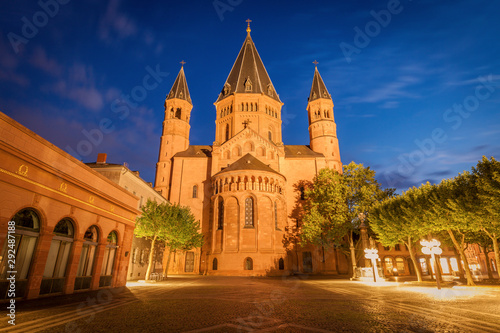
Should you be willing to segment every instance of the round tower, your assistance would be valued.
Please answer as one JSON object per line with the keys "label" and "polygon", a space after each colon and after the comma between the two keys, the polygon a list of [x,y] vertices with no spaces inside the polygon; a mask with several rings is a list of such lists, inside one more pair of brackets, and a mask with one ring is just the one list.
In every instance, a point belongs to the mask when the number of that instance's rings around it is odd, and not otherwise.
{"label": "round tower", "polygon": [[[310,146],[313,151],[323,154],[326,159],[327,166],[342,173],[342,166],[340,158],[338,138],[336,132],[336,124],[334,120],[334,111],[333,113],[334,103],[322,79],[316,66],[314,74],[312,86],[307,107],[309,123],[310,142]],[[318,64],[315,60],[315,65]]]}
{"label": "round tower", "polygon": [[[171,179],[171,169],[172,159],[175,154],[179,152],[184,151],[189,148],[189,137],[190,127],[189,123],[192,104],[183,68],[182,66],[174,83],[169,93],[166,97],[164,105],[165,109],[165,114],[162,135],[160,141],[160,147],[158,161],[156,168],[155,189],[161,193],[165,198],[170,199],[169,196]],[[184,61],[180,63],[184,65]]]}

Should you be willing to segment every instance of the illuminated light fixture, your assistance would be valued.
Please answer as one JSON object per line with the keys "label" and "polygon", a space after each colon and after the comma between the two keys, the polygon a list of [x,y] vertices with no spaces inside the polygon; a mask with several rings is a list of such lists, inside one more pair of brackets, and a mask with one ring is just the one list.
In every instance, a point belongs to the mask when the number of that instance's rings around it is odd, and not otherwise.
{"label": "illuminated light fixture", "polygon": [[[421,240],[420,243],[422,246],[421,252],[424,254],[431,255],[432,259],[435,263],[436,273],[437,273],[438,268],[439,270],[439,265],[436,259],[435,255],[439,255],[442,254],[442,250],[439,246],[442,244],[438,241],[439,240],[433,239],[429,241],[427,240]],[[437,286],[438,289],[441,289],[440,282],[438,277],[437,274],[436,274],[436,278]]]}
{"label": "illuminated light fixture", "polygon": [[378,273],[378,269],[376,270],[375,268],[377,267],[376,260],[377,259],[379,259],[378,250],[373,248],[369,249],[368,248],[364,250],[365,254],[365,258],[371,260],[373,272],[374,282],[378,282],[378,277],[379,279]]}

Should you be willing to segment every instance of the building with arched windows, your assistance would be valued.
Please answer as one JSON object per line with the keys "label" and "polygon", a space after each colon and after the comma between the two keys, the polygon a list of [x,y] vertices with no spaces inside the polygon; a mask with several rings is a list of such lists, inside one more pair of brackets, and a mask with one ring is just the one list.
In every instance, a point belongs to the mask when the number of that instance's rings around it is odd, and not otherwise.
{"label": "building with arched windows", "polygon": [[[138,214],[138,198],[132,194],[26,128],[0,112],[0,300],[7,298],[36,298],[41,295],[71,294],[76,291],[92,290],[125,285],[135,219]],[[11,282],[15,279],[15,289]]]}
{"label": "building with arched windows", "polygon": [[299,216],[299,208],[304,198],[299,189],[303,189],[306,182],[311,181],[320,169],[327,167],[342,171],[333,109],[334,103],[316,67],[312,74],[312,85],[308,100],[307,110],[310,141],[307,145],[286,145],[282,140],[282,103],[252,40],[248,26],[246,37],[219,95],[215,97],[215,139],[212,145],[190,145],[189,140],[191,111],[193,107],[184,70],[181,68],[170,91],[165,98],[165,115],[156,172],[155,189],[170,201],[190,207],[196,218],[200,220],[204,237],[204,247],[176,254],[175,262],[168,272],[232,275],[263,275],[289,273],[293,271],[335,273],[347,273],[347,263],[344,257],[333,251],[324,251],[315,247],[301,248],[287,237],[294,232]]}

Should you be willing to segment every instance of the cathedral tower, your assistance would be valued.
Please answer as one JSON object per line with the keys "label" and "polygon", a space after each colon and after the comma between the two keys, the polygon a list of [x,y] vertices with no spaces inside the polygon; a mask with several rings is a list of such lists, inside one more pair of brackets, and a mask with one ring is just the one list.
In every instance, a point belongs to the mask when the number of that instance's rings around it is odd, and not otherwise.
{"label": "cathedral tower", "polygon": [[[161,193],[165,198],[169,199],[171,179],[172,158],[176,153],[184,151],[189,147],[189,137],[190,127],[189,123],[190,115],[193,106],[191,100],[183,68],[182,66],[174,83],[164,103],[165,111],[158,161],[156,168],[155,189]],[[184,61],[180,62],[183,66]]]}
{"label": "cathedral tower", "polygon": [[248,126],[264,138],[277,145],[282,145],[281,124],[281,108],[282,104],[250,35],[250,21],[248,19],[247,36],[218,98],[214,104],[216,108],[216,126],[215,145],[221,145]]}
{"label": "cathedral tower", "polygon": [[[322,79],[316,66],[314,74],[312,86],[307,107],[309,122],[310,144],[311,149],[316,152],[321,153],[325,156],[327,166],[340,172],[342,171],[342,165],[340,160],[339,145],[336,130],[336,124],[334,120],[334,115],[333,111],[334,105],[333,101]],[[315,65],[318,64],[315,60]]]}

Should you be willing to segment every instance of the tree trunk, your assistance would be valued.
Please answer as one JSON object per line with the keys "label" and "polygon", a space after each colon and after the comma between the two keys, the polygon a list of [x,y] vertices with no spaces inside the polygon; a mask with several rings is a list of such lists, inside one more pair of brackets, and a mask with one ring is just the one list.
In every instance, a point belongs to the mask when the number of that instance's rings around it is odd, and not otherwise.
{"label": "tree trunk", "polygon": [[150,280],[151,269],[153,264],[154,253],[154,249],[156,238],[157,240],[157,235],[155,235],[152,240],[150,249],[148,266],[147,268],[145,280]]}
{"label": "tree trunk", "polygon": [[464,281],[466,281],[465,276],[464,270],[463,267],[462,262],[460,259],[460,255],[456,247],[454,245],[453,248],[457,260],[457,264],[459,271],[459,280],[463,282]]}
{"label": "tree trunk", "polygon": [[[500,259],[499,246],[498,239],[495,237],[491,240],[493,240],[493,245],[495,257],[496,265],[496,270],[500,280]],[[497,235],[493,235],[495,236]]]}
{"label": "tree trunk", "polygon": [[[494,254],[496,263],[496,270],[499,276],[499,280],[500,278],[500,256],[499,249],[498,236],[496,233],[492,233],[488,232],[485,228],[482,228],[482,229],[491,239],[493,243]],[[487,259],[488,261],[488,256]]]}
{"label": "tree trunk", "polygon": [[460,254],[461,259],[464,263],[464,267],[466,275],[467,281],[467,285],[470,286],[474,286],[475,284],[473,280],[471,272],[468,263],[468,261],[463,248],[463,236],[462,239],[461,244],[458,243],[456,239],[452,230],[448,229],[447,231],[454,245]]}
{"label": "tree trunk", "polygon": [[352,267],[352,278],[356,278],[356,271],[357,265],[356,260],[355,249],[353,239],[352,230],[349,236],[350,252]]}
{"label": "tree trunk", "polygon": [[485,262],[488,275],[488,279],[492,280],[493,278],[491,267],[489,261],[487,247],[483,245],[481,247],[485,256]]}
{"label": "tree trunk", "polygon": [[420,266],[417,261],[414,250],[413,245],[411,239],[411,237],[408,237],[408,242],[406,245],[408,248],[411,260],[412,260],[417,277],[418,282],[422,282],[422,274],[420,268]]}
{"label": "tree trunk", "polygon": [[169,249],[169,252],[166,266],[164,267],[163,272],[165,279],[168,275],[168,271],[171,259],[171,255],[173,251]]}

